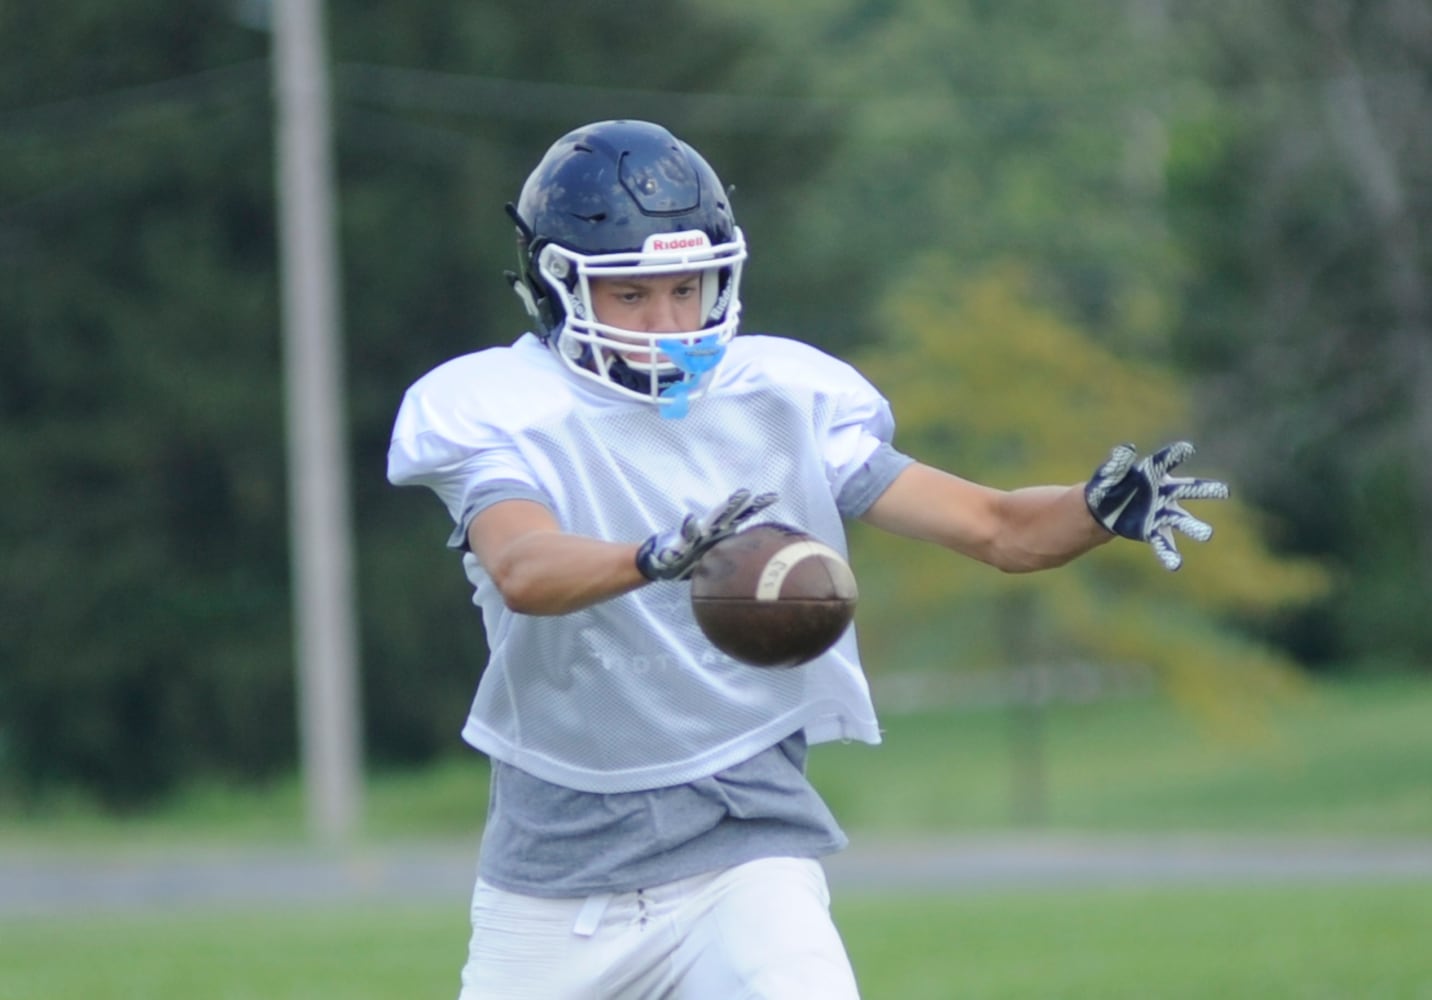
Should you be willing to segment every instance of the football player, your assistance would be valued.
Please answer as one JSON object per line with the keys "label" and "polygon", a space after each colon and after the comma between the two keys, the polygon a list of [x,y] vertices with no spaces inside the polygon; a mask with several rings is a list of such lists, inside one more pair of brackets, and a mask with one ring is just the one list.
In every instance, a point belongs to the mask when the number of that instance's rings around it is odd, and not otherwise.
{"label": "football player", "polygon": [[760,514],[798,526],[846,555],[844,521],[856,518],[1017,573],[1059,566],[1117,535],[1147,541],[1171,570],[1180,561],[1171,528],[1203,540],[1212,530],[1180,507],[1182,499],[1226,496],[1224,484],[1170,475],[1192,449],[1180,443],[1145,458],[1120,445],[1087,483],[995,490],[919,462],[892,446],[894,422],[884,396],[851,365],[796,339],[738,333],[747,247],[725,187],[700,153],[662,127],[640,121],[606,121],[579,127],[553,144],[507,209],[516,228],[519,270],[508,276],[533,325],[512,344],[455,358],[420,378],[404,396],[387,459],[392,483],[430,487],[446,505],[491,651],[462,734],[492,761],[490,808],[481,846],[461,998],[855,998],[858,986],[832,919],[821,858],[844,847],[846,836],[804,773],[808,746],[825,741],[881,739],[852,628],[821,657],[797,669],[755,669],[725,657],[705,639],[692,616],[686,580],[704,551]]}

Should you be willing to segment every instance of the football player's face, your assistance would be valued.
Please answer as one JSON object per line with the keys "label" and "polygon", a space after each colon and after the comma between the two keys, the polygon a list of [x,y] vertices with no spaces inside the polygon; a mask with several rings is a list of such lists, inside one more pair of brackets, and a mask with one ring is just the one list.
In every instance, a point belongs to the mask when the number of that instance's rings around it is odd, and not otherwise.
{"label": "football player's face", "polygon": [[[594,279],[591,285],[592,305],[599,323],[639,333],[690,333],[701,329],[701,280],[696,273],[647,277],[617,277]],[[644,352],[634,352],[627,360],[635,362],[649,362],[656,360]]]}

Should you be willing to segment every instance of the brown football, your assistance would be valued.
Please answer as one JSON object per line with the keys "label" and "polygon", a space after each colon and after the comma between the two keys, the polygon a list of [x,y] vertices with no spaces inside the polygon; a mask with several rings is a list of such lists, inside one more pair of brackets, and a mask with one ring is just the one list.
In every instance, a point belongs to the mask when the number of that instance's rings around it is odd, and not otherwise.
{"label": "brown football", "polygon": [[850,625],[858,598],[856,582],[848,563],[839,553],[802,530],[785,524],[765,523],[742,530],[712,547],[702,558],[692,575],[691,600],[695,617],[704,634],[717,648],[743,663],[765,667],[792,667],[808,662],[828,650]]}

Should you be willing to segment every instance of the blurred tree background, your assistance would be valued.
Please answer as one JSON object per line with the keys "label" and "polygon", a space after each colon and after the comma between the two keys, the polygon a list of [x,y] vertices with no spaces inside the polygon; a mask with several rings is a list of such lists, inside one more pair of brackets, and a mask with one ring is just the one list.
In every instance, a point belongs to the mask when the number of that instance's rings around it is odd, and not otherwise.
{"label": "blurred tree background", "polygon": [[[1420,0],[1326,0],[1180,6],[1161,0],[1096,0],[1080,5],[970,0],[760,0],[600,4],[328,2],[369,761],[418,764],[451,751],[484,656],[480,629],[433,498],[388,487],[383,474],[389,424],[406,384],[446,357],[516,337],[524,318],[501,277],[514,249],[503,207],[553,138],[582,121],[621,116],[657,119],[704,151],[729,185],[753,251],[745,295],[749,328],[799,336],[856,360],[892,398],[907,451],[996,485],[1083,478],[1118,439],[1150,447],[1175,434],[1201,443],[1197,472],[1231,479],[1239,501],[1211,512],[1219,537],[1168,578],[1139,546],[1110,546],[1066,573],[1011,580],[857,530],[855,556],[866,596],[861,619],[871,671],[1082,658],[1156,668],[1173,695],[1215,708],[1313,671],[1424,669],[1432,659],[1432,420],[1432,204],[1432,11]],[[0,418],[0,789],[23,800],[72,787],[132,808],[195,778],[262,779],[295,766],[294,702],[280,358],[270,40],[262,0],[0,5]]]}

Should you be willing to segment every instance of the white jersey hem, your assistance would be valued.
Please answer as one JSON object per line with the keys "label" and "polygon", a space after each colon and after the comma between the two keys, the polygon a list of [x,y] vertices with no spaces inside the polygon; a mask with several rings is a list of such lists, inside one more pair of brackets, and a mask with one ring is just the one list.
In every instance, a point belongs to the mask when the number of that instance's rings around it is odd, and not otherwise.
{"label": "white jersey hem", "polygon": [[838,741],[878,745],[883,739],[875,716],[852,721],[845,706],[833,700],[825,700],[789,713],[712,750],[684,760],[613,771],[586,768],[515,745],[471,716],[462,730],[462,739],[476,750],[545,781],[582,792],[609,794],[639,791],[686,784],[740,764],[797,731],[804,729],[808,745]]}

